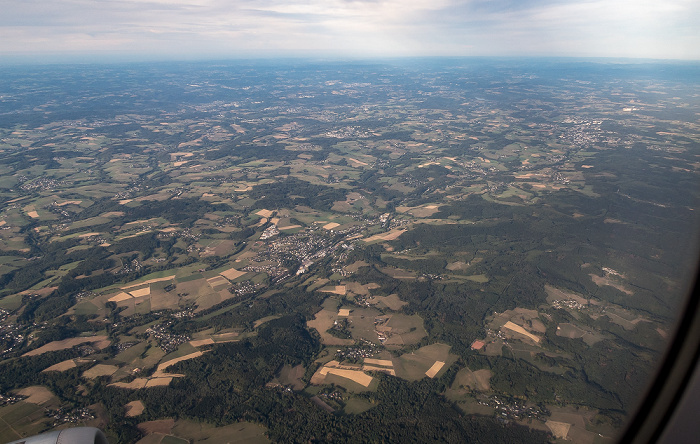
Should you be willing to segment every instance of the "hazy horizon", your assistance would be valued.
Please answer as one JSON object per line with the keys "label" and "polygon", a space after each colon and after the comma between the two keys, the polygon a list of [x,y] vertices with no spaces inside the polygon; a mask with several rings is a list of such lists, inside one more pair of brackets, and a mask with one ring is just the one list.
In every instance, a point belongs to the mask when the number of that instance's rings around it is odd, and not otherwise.
{"label": "hazy horizon", "polygon": [[359,1],[346,0],[294,2],[269,0],[223,2],[216,0],[101,2],[82,0],[58,0],[45,5],[37,1],[11,2],[4,0],[0,27],[0,60],[8,63],[44,61],[120,61],[291,58],[365,59],[435,56],[460,57],[489,56],[504,57],[525,56],[700,60],[700,3],[687,0],[675,0],[667,2],[538,0],[524,3],[511,0],[485,1],[420,0],[402,1],[391,0]]}

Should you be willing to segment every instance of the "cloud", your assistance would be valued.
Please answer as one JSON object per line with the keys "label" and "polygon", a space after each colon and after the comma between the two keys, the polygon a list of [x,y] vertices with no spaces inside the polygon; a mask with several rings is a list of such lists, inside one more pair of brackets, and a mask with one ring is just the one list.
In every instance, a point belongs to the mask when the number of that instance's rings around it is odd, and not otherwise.
{"label": "cloud", "polygon": [[324,0],[285,1],[279,0],[133,0],[129,1],[89,0],[0,0],[0,53],[45,53],[67,51],[94,53],[113,51],[180,56],[260,56],[332,54],[341,56],[462,55],[548,55],[684,58],[700,59],[700,2],[689,0],[652,1],[604,0]]}

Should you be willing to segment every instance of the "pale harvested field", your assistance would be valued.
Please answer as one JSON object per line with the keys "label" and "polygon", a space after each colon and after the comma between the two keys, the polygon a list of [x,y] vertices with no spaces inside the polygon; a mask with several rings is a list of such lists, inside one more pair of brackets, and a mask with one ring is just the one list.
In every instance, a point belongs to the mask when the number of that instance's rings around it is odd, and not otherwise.
{"label": "pale harvested field", "polygon": [[71,204],[79,205],[79,204],[83,202],[80,200],[73,200],[64,202],[56,205],[60,207]]}
{"label": "pale harvested field", "polygon": [[28,216],[32,218],[38,218],[40,217],[37,211],[31,211],[27,213]]}
{"label": "pale harvested field", "polygon": [[156,370],[153,374],[154,378],[164,377],[169,376],[173,376],[164,372],[166,368],[179,362],[191,359],[202,356],[204,352],[198,351],[193,353],[177,358],[159,364]]}
{"label": "pale harvested field", "polygon": [[155,278],[144,281],[132,284],[128,286],[122,287],[122,290],[127,290],[130,288],[141,286],[143,285],[172,280],[175,278],[175,275],[171,275],[173,276],[168,276],[159,278]]}
{"label": "pale harvested field", "polygon": [[102,233],[96,232],[91,232],[89,233],[85,233],[78,236],[78,237],[82,238],[94,236],[100,235]]}
{"label": "pale harvested field", "polygon": [[112,383],[107,385],[119,388],[137,390],[135,389],[140,389],[145,387],[149,379],[143,378],[137,378],[132,381],[128,383],[120,382]]}
{"label": "pale harvested field", "polygon": [[446,363],[441,361],[437,361],[424,373],[430,378],[434,378],[437,373],[442,369],[445,364]]}
{"label": "pale harvested field", "polygon": [[275,212],[270,210],[264,209],[262,209],[254,213],[265,218],[270,218],[274,213]]}
{"label": "pale harvested field", "polygon": [[183,160],[185,161],[177,161],[173,163],[174,168],[175,167],[178,167],[183,165],[189,162],[188,160]]}
{"label": "pale harvested field", "polygon": [[331,230],[341,225],[338,223],[333,222],[323,225],[323,228],[327,230]]}
{"label": "pale harvested field", "polygon": [[150,286],[147,286],[147,287],[135,290],[132,290],[128,292],[135,298],[147,296],[151,295],[150,294]]}
{"label": "pale harvested field", "polygon": [[347,290],[345,285],[339,285],[332,288],[326,288],[318,290],[321,291],[319,292],[338,294],[336,295],[345,295]]}
{"label": "pale harvested field", "polygon": [[194,347],[198,347],[206,345],[214,344],[215,343],[213,339],[211,338],[205,338],[207,339],[193,340],[188,343]]}
{"label": "pale harvested field", "polygon": [[217,276],[207,279],[207,283],[212,287],[215,287],[223,285],[228,285],[229,281],[223,277],[221,276]]}
{"label": "pale harvested field", "polygon": [[220,275],[231,281],[236,279],[248,273],[244,271],[240,271],[234,268],[231,268],[231,269],[221,272]]}
{"label": "pale harvested field", "polygon": [[366,364],[383,366],[388,367],[393,367],[393,362],[390,360],[386,360],[369,358],[365,358],[364,361]]}
{"label": "pale harvested field", "polygon": [[77,366],[77,365],[73,359],[63,361],[53,365],[41,371],[44,372],[55,371],[59,371],[59,372],[68,370]]}
{"label": "pale harvested field", "polygon": [[367,243],[379,240],[384,240],[389,241],[394,240],[401,236],[404,232],[408,231],[405,229],[394,229],[389,232],[385,233],[380,233],[366,238],[362,240]]}
{"label": "pale harvested field", "polygon": [[510,321],[509,321],[502,327],[510,330],[525,336],[537,343],[539,343],[540,339],[540,338],[530,333],[522,327]]}
{"label": "pale harvested field", "polygon": [[299,228],[302,226],[300,225],[290,225],[288,226],[282,227],[278,227],[279,230],[288,230],[292,229]]}
{"label": "pale harvested field", "polygon": [[6,225],[7,222],[5,220],[1,220],[3,221],[0,221],[0,226],[2,226]]}
{"label": "pale harvested field", "polygon": [[36,356],[51,351],[55,351],[67,349],[82,344],[108,340],[108,336],[102,335],[101,336],[83,337],[70,338],[59,341],[53,341],[37,349],[28,352],[21,356]]}
{"label": "pale harvested field", "polygon": [[120,217],[125,215],[125,213],[121,211],[113,211],[111,212],[107,212],[100,215],[100,217],[108,217],[106,218],[115,217]]}
{"label": "pale harvested field", "polygon": [[140,400],[136,400],[128,403],[124,406],[126,411],[125,416],[128,417],[134,417],[142,414],[145,409],[145,407]]}
{"label": "pale harvested field", "polygon": [[348,317],[350,314],[350,310],[348,309],[339,309],[338,316],[341,317]]}
{"label": "pale harvested field", "polygon": [[239,334],[238,332],[228,332],[226,333],[215,334],[210,337],[217,343],[220,343],[236,341]]}
{"label": "pale harvested field", "polygon": [[323,367],[320,371],[323,376],[327,374],[331,374],[345,378],[353,381],[367,388],[370,385],[374,378],[359,370],[353,370],[341,369],[335,368]]}
{"label": "pale harvested field", "polygon": [[46,387],[40,386],[31,386],[16,391],[16,393],[22,396],[27,396],[27,399],[23,400],[26,402],[39,405],[43,404],[51,400],[55,396]]}
{"label": "pale harvested field", "polygon": [[82,376],[89,379],[93,379],[102,376],[110,376],[116,372],[120,368],[114,365],[98,364],[83,372]]}
{"label": "pale harvested field", "polygon": [[566,439],[570,428],[571,428],[571,424],[567,423],[548,420],[545,424],[551,430],[553,435],[557,438]]}
{"label": "pale harvested field", "polygon": [[[352,163],[357,164],[363,166],[367,166],[368,164],[366,163],[353,158],[349,158],[348,156],[347,160],[351,161]],[[356,165],[352,165],[353,167]]]}
{"label": "pale harvested field", "polygon": [[157,377],[150,379],[146,382],[145,388],[148,388],[158,386],[165,386],[169,385],[173,378],[173,376],[169,376],[167,377]]}

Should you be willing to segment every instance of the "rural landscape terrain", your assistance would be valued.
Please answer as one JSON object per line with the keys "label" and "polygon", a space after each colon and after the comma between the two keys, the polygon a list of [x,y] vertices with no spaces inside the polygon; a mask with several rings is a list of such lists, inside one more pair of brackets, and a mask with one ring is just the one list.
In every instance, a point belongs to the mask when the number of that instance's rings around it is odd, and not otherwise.
{"label": "rural landscape terrain", "polygon": [[583,444],[614,443],[664,352],[695,266],[700,188],[700,69],[697,64],[609,63],[586,61],[414,60],[394,63],[266,62],[0,67],[0,444],[50,430],[86,425],[102,428],[112,443],[173,444],[196,442],[567,442]]}

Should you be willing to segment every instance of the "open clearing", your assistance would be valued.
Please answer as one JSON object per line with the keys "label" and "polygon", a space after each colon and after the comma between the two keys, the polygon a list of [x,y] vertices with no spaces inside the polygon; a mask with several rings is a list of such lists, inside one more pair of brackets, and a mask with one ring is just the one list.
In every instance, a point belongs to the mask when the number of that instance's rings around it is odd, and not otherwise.
{"label": "open clearing", "polygon": [[442,369],[445,364],[445,362],[441,361],[437,361],[430,367],[431,368],[424,373],[430,378],[434,378],[437,373]]}
{"label": "open clearing", "polygon": [[89,379],[93,379],[102,376],[111,376],[119,369],[116,365],[98,364],[83,372],[82,376]]}
{"label": "open clearing", "polygon": [[502,327],[507,329],[525,336],[530,339],[539,344],[540,338],[530,333],[522,327],[509,321]]}
{"label": "open clearing", "polygon": [[401,236],[404,232],[408,231],[405,229],[394,229],[386,233],[381,233],[371,236],[362,240],[367,243],[382,240],[389,241],[394,240]]}
{"label": "open clearing", "polygon": [[325,380],[327,375],[336,375],[350,380],[365,387],[369,387],[374,378],[360,370],[353,370],[329,367],[327,365],[320,368],[312,378],[312,383],[317,384],[322,384]]}
{"label": "open clearing", "polygon": [[68,370],[77,366],[77,365],[73,359],[63,361],[53,365],[41,371],[44,372],[55,371],[59,371],[59,372]]}
{"label": "open clearing", "polygon": [[567,423],[548,420],[545,424],[551,430],[553,435],[557,438],[566,439],[569,431],[571,427],[571,424]]}
{"label": "open clearing", "polygon": [[[104,345],[100,348],[104,348],[109,345],[109,341],[108,337],[104,335],[99,336],[83,337],[70,338],[59,341],[54,341],[36,349],[28,352],[21,356],[36,356],[48,352],[62,350],[74,347],[74,346],[86,343],[99,343],[95,345]],[[107,340],[107,344],[103,343]]]}
{"label": "open clearing", "polygon": [[376,296],[370,301],[370,303],[379,305],[380,307],[383,306],[391,310],[395,311],[399,311],[404,306],[408,304],[400,299],[397,294],[392,294],[388,296]]}
{"label": "open clearing", "polygon": [[[404,354],[394,360],[394,368],[398,377],[412,381],[428,376],[427,373],[433,368],[432,377],[435,377],[445,370],[457,360],[457,356],[449,353],[451,347],[447,344],[435,343],[421,348],[413,352]],[[437,364],[438,361],[444,364]]]}
{"label": "open clearing", "polygon": [[40,386],[31,386],[16,391],[16,393],[22,396],[28,396],[24,401],[30,403],[40,405],[44,404],[53,399],[54,395],[46,387]]}
{"label": "open clearing", "polygon": [[130,402],[125,405],[125,409],[126,411],[125,416],[130,417],[134,417],[142,414],[145,409],[144,405],[141,400],[136,400]]}
{"label": "open clearing", "polygon": [[267,218],[271,217],[274,213],[274,211],[269,210],[265,209],[261,209],[254,214],[256,214],[263,217],[263,218]]}
{"label": "open clearing", "polygon": [[248,273],[244,271],[240,271],[234,268],[231,268],[227,270],[220,273],[220,275],[224,277],[230,281],[232,281]]}
{"label": "open clearing", "polygon": [[[153,378],[165,377],[176,376],[175,374],[166,374],[165,369],[179,362],[191,359],[202,356],[204,352],[198,351],[178,358],[172,359],[163,363],[159,364],[156,370],[153,374]],[[181,376],[183,375],[176,375]]]}

